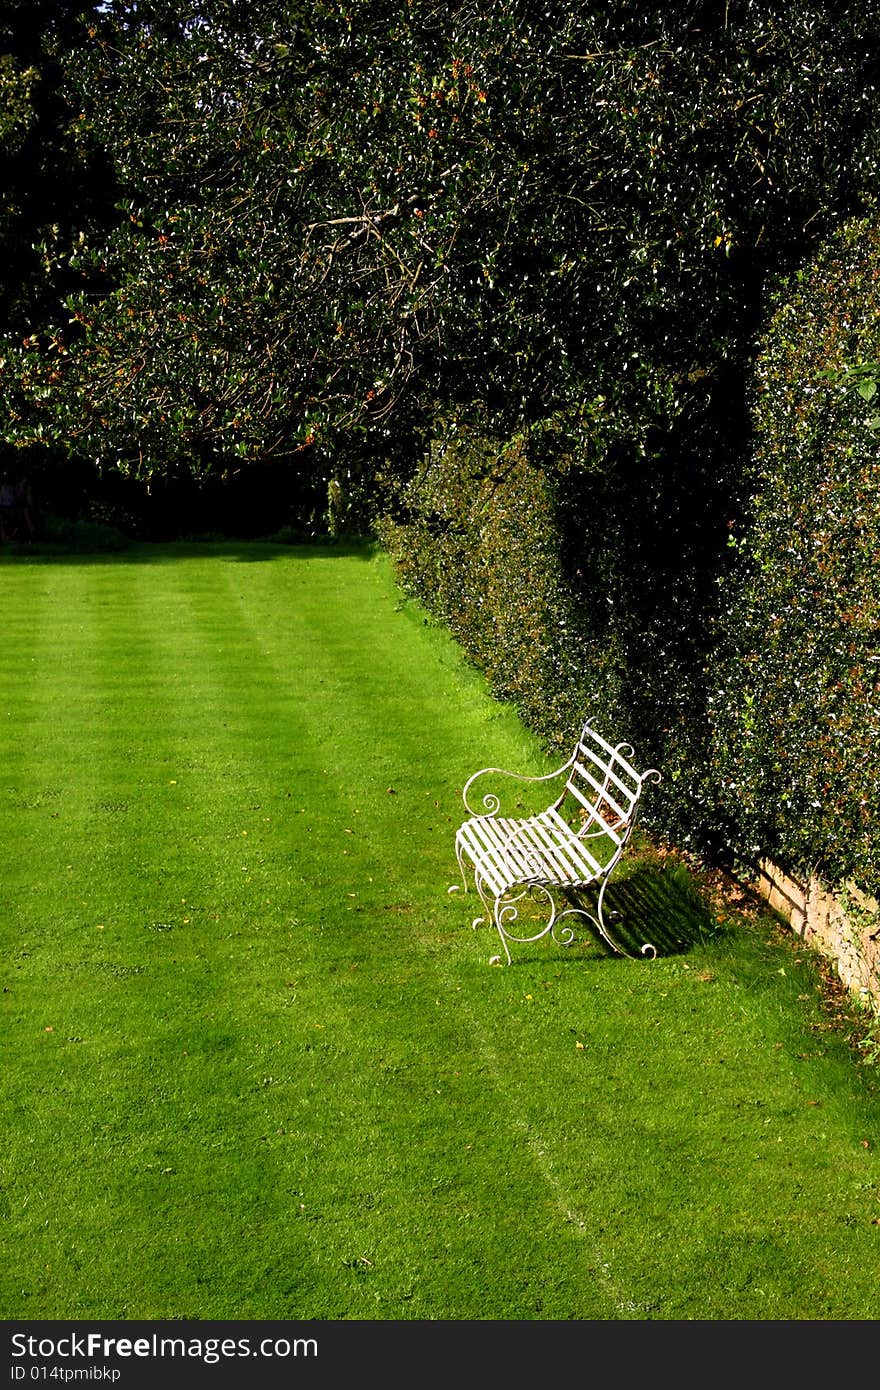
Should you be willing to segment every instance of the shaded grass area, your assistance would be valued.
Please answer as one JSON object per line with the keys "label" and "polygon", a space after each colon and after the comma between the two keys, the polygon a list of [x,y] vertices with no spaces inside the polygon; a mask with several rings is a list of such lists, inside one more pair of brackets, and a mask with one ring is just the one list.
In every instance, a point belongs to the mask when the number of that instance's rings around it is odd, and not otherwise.
{"label": "shaded grass area", "polygon": [[137,547],[119,556],[17,559],[0,565],[7,633],[0,657],[0,713],[4,726],[0,821],[4,843],[1,1207],[8,1257],[0,1270],[0,1316],[7,1318],[735,1319],[873,1318],[877,1312],[880,1098],[839,1033],[827,1029],[814,962],[759,915],[718,923],[682,865],[642,844],[607,899],[624,940],[653,939],[661,952],[654,963],[618,958],[589,933],[565,950],[545,941],[517,949],[512,967],[489,967],[498,935],[469,927],[478,899],[446,892],[456,875],[453,841],[465,777],[485,764],[545,772],[540,752],[510,711],[493,704],[452,643],[396,592],[385,557],[366,549],[255,546]]}

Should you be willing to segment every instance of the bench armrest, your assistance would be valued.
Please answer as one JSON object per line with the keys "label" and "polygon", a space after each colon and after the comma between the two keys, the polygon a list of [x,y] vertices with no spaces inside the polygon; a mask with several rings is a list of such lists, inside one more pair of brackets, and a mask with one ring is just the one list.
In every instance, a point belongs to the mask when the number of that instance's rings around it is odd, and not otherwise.
{"label": "bench armrest", "polygon": [[489,791],[482,798],[482,804],[486,809],[482,811],[476,810],[469,801],[468,794],[473,784],[480,778],[487,775],[494,775],[518,780],[523,782],[540,783],[554,780],[570,769],[574,761],[574,755],[561,766],[548,774],[533,776],[492,767],[482,769],[472,775],[464,785],[462,796],[465,807],[472,816],[492,817],[498,813],[501,804],[499,796],[495,792]]}

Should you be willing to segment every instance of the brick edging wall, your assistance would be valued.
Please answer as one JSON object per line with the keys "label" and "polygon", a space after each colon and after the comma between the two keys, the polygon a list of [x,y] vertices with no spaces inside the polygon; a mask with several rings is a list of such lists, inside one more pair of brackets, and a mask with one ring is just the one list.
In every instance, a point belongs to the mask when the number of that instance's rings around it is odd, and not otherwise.
{"label": "brick edging wall", "polygon": [[880,1015],[880,905],[851,882],[832,891],[813,876],[805,882],[797,880],[767,858],[759,862],[755,887],[771,908],[788,923],[798,936],[833,962],[844,985]]}

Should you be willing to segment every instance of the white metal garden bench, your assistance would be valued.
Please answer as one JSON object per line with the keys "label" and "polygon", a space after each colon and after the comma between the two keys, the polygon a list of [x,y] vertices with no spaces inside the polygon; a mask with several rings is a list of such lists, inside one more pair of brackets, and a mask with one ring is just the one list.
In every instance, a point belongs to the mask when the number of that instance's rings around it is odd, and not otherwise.
{"label": "white metal garden bench", "polygon": [[[463,788],[463,799],[470,816],[456,831],[455,849],[466,892],[468,888],[467,863],[487,916],[474,919],[474,928],[491,919],[499,933],[508,964],[512,963],[508,942],[531,943],[549,934],[560,946],[572,943],[575,934],[568,920],[577,915],[589,920],[614,952],[634,958],[610,936],[603,911],[605,889],[632,832],[644,783],[661,781],[657,769],[638,772],[629,760],[634,755],[630,744],[610,745],[587,721],[570,758],[552,773],[535,777],[488,767],[473,774]],[[472,787],[480,778],[490,775],[515,778],[525,782],[549,782],[565,775],[564,786],[554,802],[537,814],[518,819],[499,816],[501,800],[493,790],[482,796],[483,813],[475,811],[468,798]],[[518,921],[521,903],[528,899],[549,916],[532,935],[518,935],[510,928]],[[579,904],[583,893],[599,889],[595,913]],[[642,956],[657,957],[656,948],[649,942],[641,947]]]}

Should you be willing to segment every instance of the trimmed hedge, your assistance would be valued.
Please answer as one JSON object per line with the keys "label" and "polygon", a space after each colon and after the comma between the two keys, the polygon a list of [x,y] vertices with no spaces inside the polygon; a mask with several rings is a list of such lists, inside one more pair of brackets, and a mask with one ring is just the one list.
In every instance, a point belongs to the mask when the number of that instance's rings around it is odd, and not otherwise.
{"label": "trimmed hedge", "polygon": [[880,227],[854,221],[824,246],[811,265],[780,286],[760,349],[753,394],[756,440],[750,525],[731,540],[736,564],[722,588],[717,667],[722,676],[710,701],[714,771],[723,805],[731,812],[745,853],[766,853],[796,873],[814,872],[834,883],[852,877],[871,893],[880,889],[880,840],[876,828],[880,802],[880,413]]}
{"label": "trimmed hedge", "polygon": [[531,460],[524,440],[498,441],[460,424],[450,425],[431,443],[421,468],[402,491],[394,520],[387,516],[377,525],[378,536],[393,559],[402,587],[417,598],[452,631],[476,666],[484,672],[494,696],[514,703],[526,721],[552,749],[567,745],[587,710],[595,707],[593,663],[581,655],[587,628],[563,573],[553,479]]}

